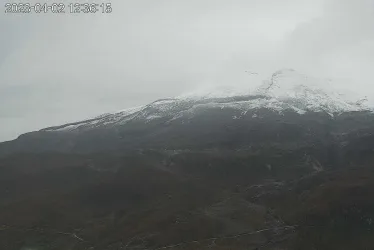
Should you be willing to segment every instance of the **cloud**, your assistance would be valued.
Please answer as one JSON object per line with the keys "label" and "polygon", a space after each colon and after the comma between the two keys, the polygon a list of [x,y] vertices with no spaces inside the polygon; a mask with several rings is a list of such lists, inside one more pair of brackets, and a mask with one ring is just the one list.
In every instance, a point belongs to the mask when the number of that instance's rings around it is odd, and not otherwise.
{"label": "cloud", "polygon": [[324,12],[322,16],[299,25],[287,38],[284,43],[286,47],[281,51],[284,53],[283,57],[289,59],[289,64],[297,65],[307,71],[318,72],[335,77],[350,78],[354,81],[367,81],[371,79],[369,66],[374,62],[373,48],[374,50],[374,1],[370,0],[348,1],[334,1],[327,1],[324,6]]}
{"label": "cloud", "polygon": [[149,0],[129,1],[112,0],[113,14],[63,14],[0,15],[1,45],[0,54],[0,141],[13,138],[21,133],[49,126],[82,119],[102,113],[144,104],[159,98],[174,96],[204,85],[245,85],[250,83],[246,70],[269,73],[279,68],[291,67],[315,74],[352,79],[361,82],[362,88],[370,88],[370,65],[374,65],[373,44],[374,28],[373,1],[359,0],[287,0],[283,1],[269,0],[197,0],[183,1],[165,0],[153,1]]}

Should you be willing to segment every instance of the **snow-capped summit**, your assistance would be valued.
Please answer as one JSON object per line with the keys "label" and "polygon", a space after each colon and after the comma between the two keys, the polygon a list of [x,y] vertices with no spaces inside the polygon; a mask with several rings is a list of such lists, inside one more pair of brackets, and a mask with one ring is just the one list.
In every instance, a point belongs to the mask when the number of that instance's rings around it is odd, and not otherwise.
{"label": "snow-capped summit", "polygon": [[[156,101],[147,105],[123,110],[113,113],[106,114],[84,121],[51,128],[44,129],[43,131],[66,131],[83,130],[95,128],[122,125],[132,121],[148,123],[155,120],[160,120],[167,122],[190,119],[197,114],[204,114],[214,109],[218,110],[227,109],[244,114],[264,108],[279,113],[286,111],[293,111],[299,114],[303,114],[307,112],[325,112],[332,116],[346,112],[371,110],[365,104],[365,98],[352,93],[339,89],[339,84],[331,80],[320,79],[302,74],[292,69],[283,69],[274,73],[268,78],[257,82],[257,86],[248,86],[239,88],[227,87],[203,88],[196,91],[181,95],[175,98],[164,99]],[[233,115],[233,119],[241,119],[242,115]]]}
{"label": "snow-capped summit", "polygon": [[322,79],[300,73],[292,69],[284,69],[274,73],[269,80],[265,80],[259,88],[254,93],[258,95],[263,95],[279,101],[280,102],[291,103],[298,108],[305,111],[316,111],[314,112],[324,111],[331,114],[353,111],[369,110],[369,107],[365,106],[367,100],[366,97],[360,96],[356,93],[342,89],[339,84],[339,82],[334,81],[331,79]]}

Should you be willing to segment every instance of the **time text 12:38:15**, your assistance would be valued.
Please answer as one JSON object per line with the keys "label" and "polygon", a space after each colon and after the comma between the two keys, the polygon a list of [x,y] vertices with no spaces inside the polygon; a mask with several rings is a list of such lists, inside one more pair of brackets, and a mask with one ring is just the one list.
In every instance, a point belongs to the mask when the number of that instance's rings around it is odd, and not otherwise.
{"label": "time text 12:38:15", "polygon": [[33,4],[29,3],[5,3],[5,13],[21,14],[22,13],[73,13],[77,14],[82,13],[112,13],[112,7],[111,3],[72,3],[65,5],[65,3],[53,3],[50,2],[46,3],[37,3]]}

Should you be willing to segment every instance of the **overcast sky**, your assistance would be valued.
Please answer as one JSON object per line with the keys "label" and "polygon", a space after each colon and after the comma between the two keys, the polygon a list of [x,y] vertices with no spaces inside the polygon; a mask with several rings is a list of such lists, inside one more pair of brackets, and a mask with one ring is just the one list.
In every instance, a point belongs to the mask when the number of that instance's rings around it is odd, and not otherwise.
{"label": "overcast sky", "polygon": [[109,14],[5,14],[4,1],[2,1],[3,10],[0,16],[0,141],[13,139],[21,133],[83,119],[103,113],[140,105],[162,98],[175,96],[205,84],[224,85],[249,84],[249,77],[245,70],[269,73],[278,69],[290,67],[312,75],[345,79],[355,82],[353,88],[369,94],[374,93],[374,84],[371,75],[374,71],[374,0],[130,0],[111,0],[113,12]]}

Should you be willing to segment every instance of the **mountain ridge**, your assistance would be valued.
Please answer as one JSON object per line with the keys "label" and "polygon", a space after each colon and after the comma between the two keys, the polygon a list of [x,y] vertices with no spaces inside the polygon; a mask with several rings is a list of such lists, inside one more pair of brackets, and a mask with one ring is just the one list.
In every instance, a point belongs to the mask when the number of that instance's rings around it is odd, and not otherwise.
{"label": "mountain ridge", "polygon": [[276,111],[281,113],[285,110],[292,110],[300,114],[304,114],[309,111],[316,112],[325,112],[332,116],[346,112],[359,111],[368,111],[372,109],[365,105],[365,97],[353,97],[335,91],[323,85],[331,82],[331,80],[323,80],[307,76],[297,72],[292,69],[284,69],[273,73],[270,79],[262,81],[261,85],[253,92],[247,91],[236,91],[232,88],[226,87],[220,87],[215,89],[189,93],[172,98],[165,98],[157,100],[146,105],[122,110],[117,112],[104,114],[91,119],[43,129],[41,131],[69,131],[81,128],[82,129],[116,124],[121,125],[132,119],[143,119],[144,122],[155,119],[170,117],[170,122],[191,113],[197,109],[203,107],[208,109],[218,107],[222,109],[227,108],[237,109],[245,113],[249,110],[264,108]]}

